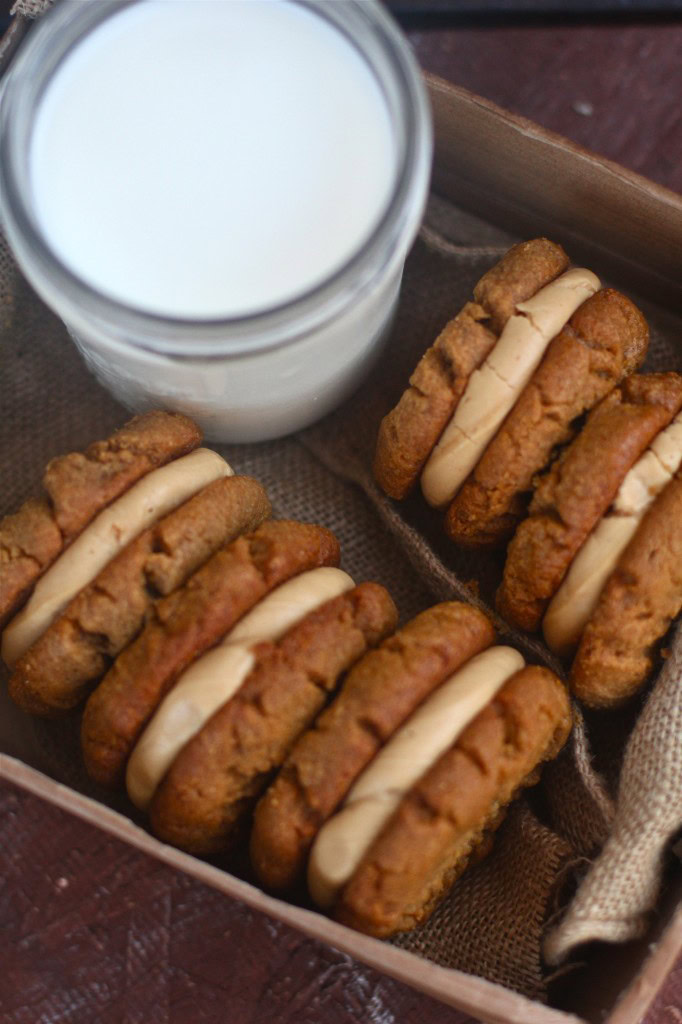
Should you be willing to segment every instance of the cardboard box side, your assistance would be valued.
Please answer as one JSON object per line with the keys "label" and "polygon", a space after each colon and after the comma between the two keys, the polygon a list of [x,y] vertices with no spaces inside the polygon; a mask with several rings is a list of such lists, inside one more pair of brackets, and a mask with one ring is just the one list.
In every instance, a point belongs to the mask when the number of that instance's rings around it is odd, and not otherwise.
{"label": "cardboard box side", "polygon": [[675,307],[682,301],[682,279],[677,272],[682,265],[682,197],[575,144],[436,76],[427,75],[435,128],[434,188],[454,202],[494,223],[527,236],[530,230],[565,243],[574,260],[588,261],[638,293]]}
{"label": "cardboard box side", "polygon": [[680,955],[682,947],[682,880],[678,862],[671,860],[662,888],[655,914],[651,914],[649,930],[639,939],[622,944],[594,943],[576,950],[571,959],[572,963],[581,965],[578,973],[570,971],[563,977],[560,972],[554,985],[553,1002],[564,1010],[601,1024],[635,1024],[642,1020],[667,981],[668,974]]}
{"label": "cardboard box side", "polygon": [[174,868],[181,870],[210,886],[310,936],[354,957],[367,965],[459,1010],[493,1024],[586,1024],[579,1017],[543,1006],[493,983],[453,970],[440,967],[388,944],[353,931],[316,913],[270,897],[257,888],[215,867],[160,842],[119,813],[58,783],[14,758],[0,753],[0,778],[23,788]]}
{"label": "cardboard box side", "polygon": [[644,1018],[663,986],[668,975],[678,959],[682,950],[682,904],[679,905],[668,926],[646,960],[643,966],[606,1019],[603,1024],[635,1024]]}
{"label": "cardboard box side", "polygon": [[[451,84],[429,76],[437,139],[435,186],[448,197],[491,220],[527,234],[531,229],[558,237],[581,259],[612,269],[618,279],[673,305],[682,299],[682,284],[675,280],[673,270],[682,264],[682,199]],[[577,1024],[581,1018],[541,1006],[482,979],[435,966],[412,955],[345,929],[321,916],[268,897],[254,887],[160,843],[123,816],[59,784],[14,759],[0,754],[0,776],[71,812],[150,855],[245,903],[353,956],[359,960],[462,1011],[498,1024]],[[682,946],[682,918],[678,915],[609,1018],[609,1024],[636,1024],[651,1003]]]}

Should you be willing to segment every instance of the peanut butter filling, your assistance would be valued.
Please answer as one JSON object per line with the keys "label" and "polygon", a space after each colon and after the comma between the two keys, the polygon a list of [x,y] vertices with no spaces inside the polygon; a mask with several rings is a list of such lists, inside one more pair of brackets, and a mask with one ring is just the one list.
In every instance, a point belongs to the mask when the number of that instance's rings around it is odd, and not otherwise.
{"label": "peanut butter filling", "polygon": [[2,637],[2,658],[11,668],[63,610],[73,597],[94,579],[104,567],[133,539],[157,520],[184,502],[213,481],[233,473],[232,469],[216,452],[200,447],[191,453],[150,472],[100,513],[64,551],[38,582],[26,605],[8,624]]}
{"label": "peanut butter filling", "polygon": [[539,291],[532,298],[516,305],[517,313],[509,319],[493,349],[480,368],[474,371],[449,423],[426,463],[421,478],[422,491],[428,503],[436,507],[443,507],[450,502],[477,463],[539,364],[549,343],[562,329],[579,306],[599,289],[600,281],[590,270],[576,268],[568,271]]}

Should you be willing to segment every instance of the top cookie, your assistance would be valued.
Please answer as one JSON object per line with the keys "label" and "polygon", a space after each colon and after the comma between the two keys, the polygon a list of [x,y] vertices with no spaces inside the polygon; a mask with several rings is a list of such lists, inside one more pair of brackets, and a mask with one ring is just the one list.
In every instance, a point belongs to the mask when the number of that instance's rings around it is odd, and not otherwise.
{"label": "top cookie", "polygon": [[596,606],[583,632],[570,675],[571,687],[578,697],[591,707],[611,707],[622,703],[641,687],[654,666],[658,643],[682,608],[682,475],[679,471],[650,507],[634,537],[623,553],[602,591]]}

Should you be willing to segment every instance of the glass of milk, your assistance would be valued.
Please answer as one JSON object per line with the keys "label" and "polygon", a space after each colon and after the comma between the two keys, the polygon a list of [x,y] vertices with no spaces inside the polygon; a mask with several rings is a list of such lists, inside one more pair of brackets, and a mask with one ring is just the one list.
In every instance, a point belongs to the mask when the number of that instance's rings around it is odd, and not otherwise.
{"label": "glass of milk", "polygon": [[158,405],[194,416],[213,441],[254,441],[280,436],[309,424],[337,405],[355,388],[376,357],[395,308],[404,259],[418,229],[428,185],[431,153],[430,117],[422,80],[405,40],[376,0],[63,0],[31,32],[6,79],[0,112],[0,201],[5,230],[18,261],[36,291],[61,316],[94,375],[126,406],[137,411]]}

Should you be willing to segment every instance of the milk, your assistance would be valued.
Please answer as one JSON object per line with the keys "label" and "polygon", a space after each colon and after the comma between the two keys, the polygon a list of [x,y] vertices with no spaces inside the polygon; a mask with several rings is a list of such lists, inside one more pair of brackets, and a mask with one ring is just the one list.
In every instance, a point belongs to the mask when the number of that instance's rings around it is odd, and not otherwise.
{"label": "milk", "polygon": [[350,395],[376,360],[396,307],[403,265],[422,216],[430,172],[431,128],[425,89],[407,43],[378,0],[62,0],[33,28],[5,78],[0,104],[0,212],[13,252],[33,287],[63,320],[93,374],[124,406],[138,411],[159,405],[194,416],[210,441],[254,441],[280,436],[312,423]]}
{"label": "milk", "polygon": [[343,265],[368,237],[388,204],[396,175],[396,145],[387,106],[375,75],[355,47],[323,17],[286,0],[145,0],[99,25],[62,61],[37,111],[30,151],[30,182],[36,213],[48,243],[66,266],[94,288],[130,306],[165,316],[194,319],[239,317],[284,303],[310,290]]}

